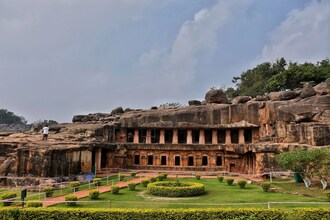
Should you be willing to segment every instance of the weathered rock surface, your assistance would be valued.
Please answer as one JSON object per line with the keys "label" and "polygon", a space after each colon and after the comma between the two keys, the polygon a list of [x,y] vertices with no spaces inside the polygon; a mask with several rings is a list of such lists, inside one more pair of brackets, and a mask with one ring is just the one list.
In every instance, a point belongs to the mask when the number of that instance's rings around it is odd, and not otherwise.
{"label": "weathered rock surface", "polygon": [[305,98],[310,97],[316,95],[316,91],[315,90],[312,86],[311,84],[307,83],[306,84],[305,83],[302,91],[299,96],[302,98]]}
{"label": "weathered rock surface", "polygon": [[223,90],[219,89],[212,89],[206,93],[205,98],[206,102],[209,103],[228,104],[228,101],[227,97]]}
{"label": "weathered rock surface", "polygon": [[191,106],[197,106],[202,105],[202,102],[198,100],[190,100],[189,102],[188,100],[188,105]]}
{"label": "weathered rock surface", "polygon": [[330,79],[329,77],[326,81],[319,84],[315,86],[314,85],[314,89],[317,93],[317,94],[321,95],[330,94]]}
{"label": "weathered rock surface", "polygon": [[124,111],[122,107],[118,107],[116,108],[111,111],[111,115],[119,115],[124,113]]}
{"label": "weathered rock surface", "polygon": [[245,103],[251,100],[252,98],[249,96],[239,96],[235,97],[232,101],[232,104],[236,104]]}

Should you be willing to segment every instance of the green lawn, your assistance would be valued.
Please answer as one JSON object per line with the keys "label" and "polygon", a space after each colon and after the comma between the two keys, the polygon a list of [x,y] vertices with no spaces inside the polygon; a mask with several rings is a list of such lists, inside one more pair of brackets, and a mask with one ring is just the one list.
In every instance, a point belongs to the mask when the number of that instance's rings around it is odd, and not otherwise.
{"label": "green lawn", "polygon": [[[325,202],[325,199],[318,197],[303,196],[302,194],[295,195],[291,194],[276,192],[278,191],[264,192],[259,185],[248,184],[245,189],[240,189],[238,185],[236,184],[229,186],[225,182],[221,183],[216,179],[202,179],[198,181],[194,178],[185,178],[180,181],[196,181],[205,184],[206,193],[201,196],[185,198],[165,198],[153,196],[147,193],[146,188],[141,185],[141,184],[136,187],[136,191],[131,191],[128,189],[121,189],[119,195],[114,195],[110,193],[106,193],[100,194],[100,197],[95,204],[94,202],[88,198],[81,199],[80,201],[86,201],[86,203],[81,203],[76,207],[97,208],[106,208],[110,207],[117,208],[186,208],[203,207],[207,208],[212,207],[259,207],[266,208],[267,204],[256,205],[258,204],[247,204],[247,203],[274,202]],[[271,204],[271,208],[281,208],[290,209],[298,207],[324,207],[329,208],[329,205],[313,205],[291,204]],[[279,181],[272,183],[274,187],[281,191],[288,185],[289,181]],[[67,207],[64,203],[56,206],[57,207]],[[228,203],[245,203],[244,205],[228,204]],[[227,203],[226,206],[222,203]],[[295,183],[290,183],[291,185]],[[303,189],[308,190],[312,189]]]}

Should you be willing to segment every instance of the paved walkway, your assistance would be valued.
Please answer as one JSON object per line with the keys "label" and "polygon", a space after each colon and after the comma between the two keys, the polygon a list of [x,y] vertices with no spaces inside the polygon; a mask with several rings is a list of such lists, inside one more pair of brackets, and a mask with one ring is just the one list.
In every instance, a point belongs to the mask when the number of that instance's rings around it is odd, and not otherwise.
{"label": "paved walkway", "polygon": [[[65,202],[65,199],[66,195],[60,195],[62,196],[50,197],[43,200],[42,199],[43,205],[43,207],[46,207],[58,204]],[[137,178],[133,179],[126,181],[119,182],[116,184],[114,185],[121,187],[119,188],[124,188],[128,186],[128,183],[138,183],[140,182],[140,178]],[[87,197],[89,196],[89,192],[90,190],[94,190],[97,188],[92,188],[94,189],[89,189],[78,191],[74,193],[78,198],[78,199]],[[105,185],[107,186],[100,186],[96,189],[101,193],[107,192],[111,191],[111,186],[109,185]]]}

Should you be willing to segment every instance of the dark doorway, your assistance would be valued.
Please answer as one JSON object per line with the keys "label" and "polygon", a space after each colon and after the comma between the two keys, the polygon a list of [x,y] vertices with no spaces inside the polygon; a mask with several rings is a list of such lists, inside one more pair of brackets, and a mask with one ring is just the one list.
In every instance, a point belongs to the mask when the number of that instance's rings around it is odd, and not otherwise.
{"label": "dark doorway", "polygon": [[175,156],[175,166],[180,166],[181,164],[181,157],[179,156]]}
{"label": "dark doorway", "polygon": [[222,156],[217,156],[216,159],[216,165],[218,166],[222,166]]}
{"label": "dark doorway", "polygon": [[208,164],[208,156],[202,156],[202,166],[207,166]]}
{"label": "dark doorway", "polygon": [[209,130],[204,130],[205,139],[205,143],[208,144],[212,144],[212,130],[211,130],[207,129]]}
{"label": "dark doorway", "polygon": [[134,129],[127,129],[127,142],[133,142],[134,140]]}
{"label": "dark doorway", "polygon": [[160,137],[160,130],[158,129],[152,129],[151,132],[151,143],[159,143]]}
{"label": "dark doorway", "polygon": [[217,130],[217,135],[218,143],[223,144],[225,143],[226,135],[226,130],[220,129],[221,130]]}
{"label": "dark doorway", "polygon": [[187,130],[180,130],[179,128],[178,133],[178,143],[186,143],[187,139]]}
{"label": "dark doorway", "polygon": [[231,143],[238,143],[239,141],[239,133],[238,129],[232,129],[231,132]]}
{"label": "dark doorway", "polygon": [[244,129],[244,139],[245,143],[251,143],[252,141],[252,129]]}
{"label": "dark doorway", "polygon": [[139,165],[140,163],[140,155],[134,155],[134,163],[135,165]]}
{"label": "dark doorway", "polygon": [[165,156],[161,156],[161,165],[167,165],[167,157]]}
{"label": "dark doorway", "polygon": [[146,136],[147,130],[145,129],[140,129],[139,132],[139,143],[146,143]]}
{"label": "dark doorway", "polygon": [[200,131],[198,130],[192,130],[192,143],[197,144],[199,143]]}
{"label": "dark doorway", "polygon": [[101,168],[103,168],[107,167],[107,149],[102,149],[101,154]]}
{"label": "dark doorway", "polygon": [[235,164],[231,163],[230,162],[230,166],[229,169],[230,167],[229,172],[235,172],[236,171],[235,166]]}
{"label": "dark doorway", "polygon": [[165,143],[172,143],[173,137],[173,130],[165,130]]}
{"label": "dark doorway", "polygon": [[188,166],[194,166],[194,157],[192,156],[188,156]]}
{"label": "dark doorway", "polygon": [[148,165],[153,165],[153,155],[148,155]]}

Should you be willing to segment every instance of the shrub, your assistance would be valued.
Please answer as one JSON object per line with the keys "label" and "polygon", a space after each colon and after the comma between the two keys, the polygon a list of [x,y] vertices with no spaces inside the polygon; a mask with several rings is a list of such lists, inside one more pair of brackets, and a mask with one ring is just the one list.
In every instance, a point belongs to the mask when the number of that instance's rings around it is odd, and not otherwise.
{"label": "shrub", "polygon": [[245,180],[238,180],[238,182],[237,182],[241,189],[245,188],[245,187],[247,183],[247,181]]}
{"label": "shrub", "polygon": [[234,181],[234,179],[232,178],[227,178],[226,181],[228,185],[233,185]]}
{"label": "shrub", "polygon": [[149,185],[149,180],[148,179],[144,179],[143,181],[142,179],[142,183],[144,187],[147,187],[148,183]]}
{"label": "shrub", "polygon": [[36,201],[30,200],[32,201],[27,201],[26,206],[27,207],[42,207],[43,205],[44,204],[40,201]]}
{"label": "shrub", "polygon": [[165,177],[163,178],[166,179],[168,175],[167,173],[163,173],[161,174]]}
{"label": "shrub", "polygon": [[156,182],[158,180],[154,177],[151,177],[149,180],[151,183]]}
{"label": "shrub", "polygon": [[181,197],[194,196],[204,194],[204,184],[192,182],[183,182],[185,183],[177,182],[172,182],[169,181],[165,182],[157,182],[148,184],[148,189],[150,194],[159,196],[170,197]]}
{"label": "shrub", "polygon": [[8,201],[4,202],[3,201],[3,206],[10,206],[13,202],[10,201],[11,200],[15,200],[13,199],[16,198],[17,194],[13,192],[5,192],[7,193],[3,193],[1,196],[1,200],[10,200]]}
{"label": "shrub", "polygon": [[95,185],[96,186],[101,186],[102,184],[102,179],[100,178],[95,178],[94,177],[93,182]]}
{"label": "shrub", "polygon": [[131,175],[130,176],[133,178],[135,178],[136,174],[137,173],[133,172],[129,174]]}
{"label": "shrub", "polygon": [[195,176],[197,180],[200,180],[201,179],[201,175],[197,173]]}
{"label": "shrub", "polygon": [[261,185],[263,190],[264,191],[266,192],[270,190],[271,184],[270,182],[265,181],[264,183],[263,181]]}
{"label": "shrub", "polygon": [[136,186],[136,183],[128,183],[128,186],[129,190],[134,191]]}
{"label": "shrub", "polygon": [[68,206],[76,206],[76,202],[73,202],[78,200],[76,199],[78,199],[76,195],[72,194],[70,194],[65,197],[65,201],[69,201],[66,203]]}
{"label": "shrub", "polygon": [[121,189],[117,186],[112,186],[111,189],[111,193],[114,194],[118,194],[119,193],[119,189]]}
{"label": "shrub", "polygon": [[219,182],[223,182],[224,178],[222,175],[217,175],[217,180],[218,178]]}
{"label": "shrub", "polygon": [[118,174],[119,181],[125,180],[123,179],[127,176],[124,174]]}
{"label": "shrub", "polygon": [[297,209],[293,209],[293,215],[295,218],[293,219],[300,219],[317,220],[330,219],[330,209],[322,208],[301,208]]}
{"label": "shrub", "polygon": [[323,193],[327,200],[330,201],[330,190],[325,190]]}
{"label": "shrub", "polygon": [[47,198],[52,196],[54,192],[55,188],[51,186],[47,186],[43,188],[43,193],[44,191]]}
{"label": "shrub", "polygon": [[70,188],[73,188],[73,191],[78,191],[80,184],[80,182],[76,181],[72,182],[70,182]]}
{"label": "shrub", "polygon": [[93,200],[94,200],[98,199],[99,195],[99,191],[97,190],[92,190],[90,191],[89,192],[89,197]]}
{"label": "shrub", "polygon": [[159,174],[157,177],[158,180],[161,181],[167,178],[167,174],[161,173],[163,174]]}

